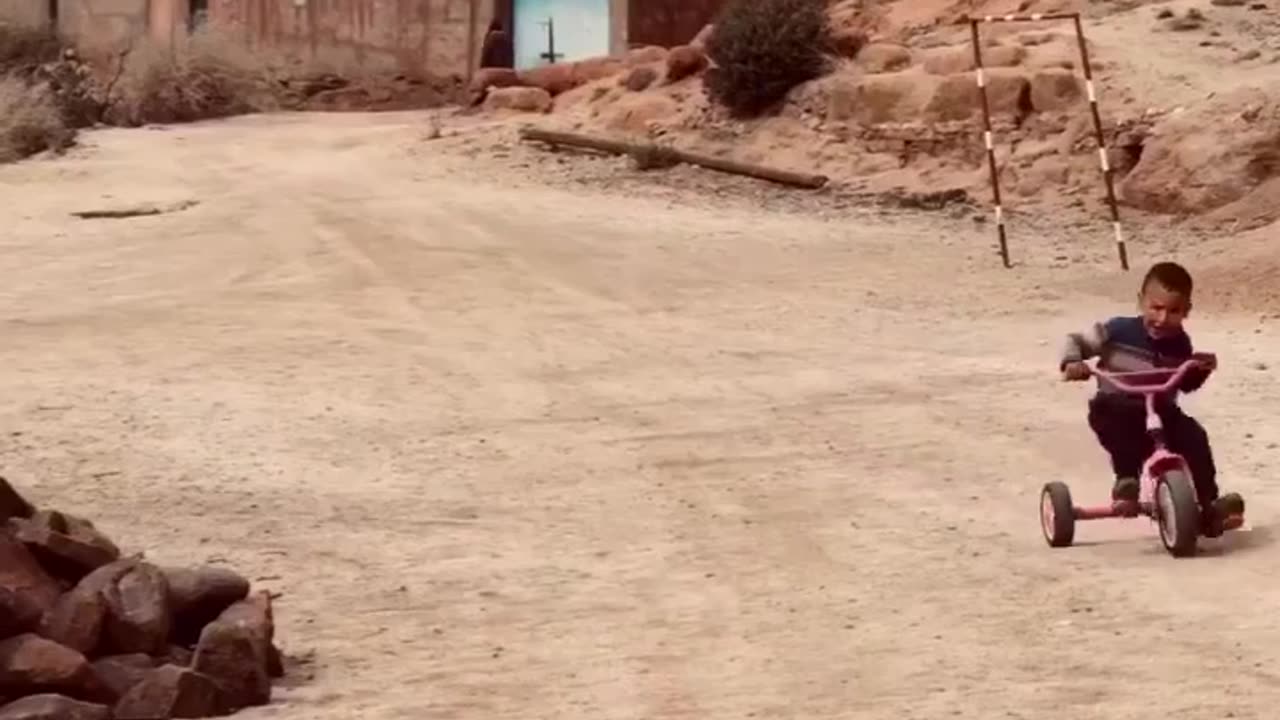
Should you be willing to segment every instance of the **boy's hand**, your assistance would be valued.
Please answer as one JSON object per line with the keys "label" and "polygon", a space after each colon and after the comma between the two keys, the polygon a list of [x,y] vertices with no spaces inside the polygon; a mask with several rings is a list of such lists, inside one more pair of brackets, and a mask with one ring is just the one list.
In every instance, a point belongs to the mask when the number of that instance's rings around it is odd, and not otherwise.
{"label": "boy's hand", "polygon": [[1092,376],[1092,372],[1088,364],[1082,361],[1074,361],[1064,365],[1062,373],[1062,377],[1064,381],[1083,381],[1088,379]]}
{"label": "boy's hand", "polygon": [[1217,369],[1217,358],[1215,354],[1209,353],[1198,353],[1193,356],[1200,367],[1207,372],[1212,372]]}

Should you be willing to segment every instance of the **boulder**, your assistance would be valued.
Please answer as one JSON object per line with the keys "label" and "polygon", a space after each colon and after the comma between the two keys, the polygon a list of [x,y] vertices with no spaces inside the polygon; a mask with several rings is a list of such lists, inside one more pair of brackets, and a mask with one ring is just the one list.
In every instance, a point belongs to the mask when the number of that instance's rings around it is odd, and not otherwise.
{"label": "boulder", "polygon": [[573,63],[553,63],[522,71],[519,75],[522,85],[543,90],[553,97],[576,87],[580,84],[575,74]]}
{"label": "boulder", "polygon": [[856,28],[842,27],[844,28],[833,29],[830,36],[831,48],[837,56],[851,59],[859,56],[867,44],[868,40],[867,34],[860,29]]}
{"label": "boulder", "polygon": [[101,593],[76,589],[64,594],[51,609],[45,613],[38,630],[40,635],[83,654],[89,656],[97,649],[107,613],[107,604]]}
{"label": "boulder", "polygon": [[658,73],[652,66],[638,66],[629,71],[623,78],[622,85],[632,92],[640,92],[645,90],[651,86],[658,78]]}
{"label": "boulder", "polygon": [[222,691],[214,680],[193,670],[170,665],[165,665],[149,671],[116,705],[114,711],[114,720],[166,720],[170,718],[197,718],[222,716],[229,713]]}
{"label": "boulder", "polygon": [[62,593],[62,586],[42,568],[25,543],[20,541],[4,528],[0,528],[0,588],[12,594],[24,596],[22,602],[41,608],[51,607]]}
{"label": "boulder", "polygon": [[535,87],[511,87],[492,90],[484,101],[484,108],[491,111],[507,110],[523,112],[542,113],[549,112],[553,104],[552,95],[545,90]]}
{"label": "boulder", "polygon": [[116,697],[123,697],[147,676],[150,671],[156,667],[155,659],[145,654],[134,654],[107,656],[90,663],[103,684],[107,686]]}
{"label": "boulder", "polygon": [[1119,193],[1124,203],[1151,212],[1181,214],[1198,214],[1213,211],[1241,200],[1280,176],[1280,95],[1271,89],[1246,88],[1225,94],[1190,110],[1170,117],[1157,125],[1142,146],[1140,159],[1120,184]]}
{"label": "boulder", "polygon": [[572,64],[575,87],[585,84],[617,75],[623,72],[627,67],[621,58],[606,56],[579,61]]}
{"label": "boulder", "polygon": [[82,702],[60,695],[50,694],[38,694],[25,697],[0,707],[0,720],[110,720],[111,716],[110,708],[104,705]]}
{"label": "boulder", "polygon": [[270,596],[262,591],[229,607],[218,619],[206,626],[200,638],[192,665],[193,669],[210,677],[223,689],[228,708],[232,710],[269,703],[271,691],[271,657],[274,628]]}
{"label": "boulder", "polygon": [[857,64],[867,73],[875,74],[899,71],[909,67],[912,61],[911,53],[906,47],[893,43],[873,43],[864,47],[857,56]]}
{"label": "boulder", "polygon": [[27,520],[15,519],[9,521],[14,536],[24,543],[45,569],[56,576],[76,583],[89,573],[118,559],[120,551],[90,525],[77,524],[76,528],[80,533],[80,538],[72,537],[66,518],[56,513]]}
{"label": "boulder", "polygon": [[1080,105],[1084,94],[1081,80],[1072,71],[1061,69],[1047,69],[1036,72],[1030,79],[1030,103],[1035,112],[1053,112],[1066,110]]}
{"label": "boulder", "polygon": [[29,594],[20,592],[9,588],[0,586],[0,638],[5,638],[33,630],[39,625],[43,613],[42,609]]}
{"label": "boulder", "polygon": [[668,53],[666,48],[659,46],[643,46],[645,47],[636,48],[629,50],[624,57],[624,63],[628,66],[634,66],[643,65],[665,61]]}
{"label": "boulder", "polygon": [[609,109],[609,114],[605,122],[606,127],[610,130],[639,135],[647,135],[655,123],[678,112],[679,106],[676,101],[662,94],[646,94],[640,95],[624,96]]}
{"label": "boulder", "polygon": [[[937,75],[949,75],[972,72],[976,67],[971,46],[947,48],[928,54],[923,64],[926,72]],[[1014,67],[1021,64],[1027,57],[1027,50],[1019,45],[1001,45],[983,49],[982,58],[984,68]]]}
{"label": "boulder", "polygon": [[827,97],[826,117],[829,121],[840,122],[850,121],[869,126],[888,123],[892,124],[918,122],[941,80],[937,77],[914,72],[860,76],[841,74],[819,80]]}
{"label": "boulder", "polygon": [[48,693],[64,694],[73,698],[87,700],[111,700],[109,690],[103,685],[84,656],[78,652],[35,634],[27,633],[0,642],[0,695],[18,695]]}
{"label": "boulder", "polygon": [[667,83],[674,83],[699,73],[708,67],[708,58],[701,49],[691,46],[678,46],[671,49],[667,56],[666,65],[667,69],[666,78]]}
{"label": "boulder", "polygon": [[105,626],[106,643],[114,653],[136,653],[161,654],[167,649],[172,627],[172,620],[169,605],[169,588],[163,572],[149,563],[137,562],[101,591],[108,609]]}
{"label": "boulder", "polygon": [[[958,74],[945,77],[937,87],[925,110],[929,118],[938,121],[952,121],[962,120],[981,115],[981,97],[973,76],[968,74]],[[1028,79],[1017,71],[988,71],[987,88],[988,103],[993,116],[1008,116],[1025,117],[1030,111]]]}
{"label": "boulder", "polygon": [[169,603],[173,619],[173,640],[181,644],[193,645],[197,641],[204,626],[215,619],[230,605],[247,597],[250,587],[249,581],[231,570],[209,566],[194,568],[164,568],[163,572],[167,583]]}
{"label": "boulder", "polygon": [[4,478],[0,476],[0,525],[12,518],[28,518],[35,512],[35,508],[13,488],[11,484]]}
{"label": "boulder", "polygon": [[473,106],[481,103],[492,89],[517,86],[521,84],[520,77],[514,69],[504,68],[482,68],[477,70],[472,79],[470,89],[470,101]]}

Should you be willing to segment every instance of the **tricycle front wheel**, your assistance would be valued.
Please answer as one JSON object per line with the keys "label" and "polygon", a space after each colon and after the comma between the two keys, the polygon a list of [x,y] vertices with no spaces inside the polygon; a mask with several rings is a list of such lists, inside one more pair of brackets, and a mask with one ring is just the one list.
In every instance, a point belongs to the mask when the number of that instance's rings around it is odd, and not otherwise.
{"label": "tricycle front wheel", "polygon": [[1195,490],[1190,478],[1181,470],[1171,470],[1158,477],[1155,492],[1155,514],[1163,546],[1173,557],[1187,557],[1195,554],[1200,533],[1200,512]]}

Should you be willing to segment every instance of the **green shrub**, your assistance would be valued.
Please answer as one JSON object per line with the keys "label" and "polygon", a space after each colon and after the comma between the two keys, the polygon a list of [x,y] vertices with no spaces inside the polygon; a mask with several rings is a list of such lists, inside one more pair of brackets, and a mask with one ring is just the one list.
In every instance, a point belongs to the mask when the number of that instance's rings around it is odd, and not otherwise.
{"label": "green shrub", "polygon": [[825,74],[829,68],[828,51],[831,41],[825,0],[730,0],[719,15],[707,44],[707,53],[714,65],[706,78],[706,91],[712,101],[725,107],[735,116],[746,117],[757,115],[781,100],[795,86]]}

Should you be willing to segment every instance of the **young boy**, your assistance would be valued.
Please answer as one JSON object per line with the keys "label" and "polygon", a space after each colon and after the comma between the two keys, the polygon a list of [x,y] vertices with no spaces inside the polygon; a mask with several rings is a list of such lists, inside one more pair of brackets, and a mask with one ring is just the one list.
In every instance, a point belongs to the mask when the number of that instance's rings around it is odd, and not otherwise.
{"label": "young boy", "polygon": [[[1216,368],[1216,358],[1196,354],[1182,324],[1191,311],[1192,277],[1183,267],[1170,261],[1154,264],[1144,277],[1138,298],[1140,315],[1116,317],[1082,332],[1069,335],[1060,360],[1060,369],[1065,381],[1084,381],[1093,375],[1084,361],[1098,356],[1100,369],[1116,372],[1132,372],[1162,368],[1173,368],[1194,357],[1201,363],[1185,375],[1179,390],[1187,394],[1200,388]],[[1145,405],[1142,398],[1124,394],[1099,376],[1097,393],[1089,402],[1088,422],[1103,447],[1109,453],[1116,479],[1112,492],[1113,501],[1138,501],[1141,468],[1155,448],[1145,429]],[[1220,497],[1216,479],[1216,470],[1208,437],[1202,426],[1179,408],[1176,393],[1156,401],[1170,448],[1184,457],[1190,469],[1203,511],[1202,532],[1211,538],[1221,534],[1224,516],[1243,512],[1243,501],[1236,494]]]}

